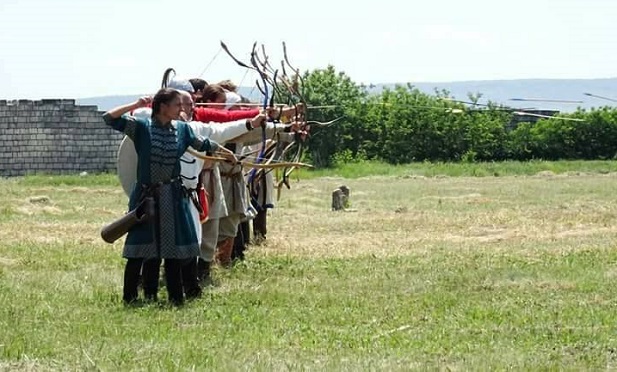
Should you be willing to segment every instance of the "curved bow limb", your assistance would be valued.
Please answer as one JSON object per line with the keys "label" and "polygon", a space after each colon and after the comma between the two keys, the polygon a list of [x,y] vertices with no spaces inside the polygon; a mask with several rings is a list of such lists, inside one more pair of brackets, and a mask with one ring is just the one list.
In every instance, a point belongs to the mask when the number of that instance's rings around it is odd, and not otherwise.
{"label": "curved bow limb", "polygon": [[[273,168],[300,167],[305,167],[312,168],[314,166],[306,163],[296,162],[282,162],[274,161],[270,163],[266,164],[260,164],[247,161],[241,161],[236,164],[239,164],[246,168],[264,169]],[[204,155],[196,151],[190,149],[186,149],[188,153],[197,158],[208,161],[221,162],[228,162],[228,159],[221,157]]]}
{"label": "curved bow limb", "polygon": [[332,124],[345,118],[345,115],[344,115],[332,120],[331,120],[327,122],[322,122],[310,120],[306,122],[307,125],[314,124],[312,125],[325,126],[323,127],[328,126]]}

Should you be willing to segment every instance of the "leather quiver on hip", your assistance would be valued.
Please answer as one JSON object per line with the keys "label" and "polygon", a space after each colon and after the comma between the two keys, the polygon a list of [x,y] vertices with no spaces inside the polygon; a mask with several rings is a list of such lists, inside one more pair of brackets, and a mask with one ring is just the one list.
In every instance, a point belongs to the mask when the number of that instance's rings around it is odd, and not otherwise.
{"label": "leather quiver on hip", "polygon": [[103,227],[101,231],[101,236],[104,241],[108,243],[112,243],[123,236],[132,228],[136,225],[144,223],[154,219],[156,213],[154,197],[146,197],[133,209],[120,218]]}

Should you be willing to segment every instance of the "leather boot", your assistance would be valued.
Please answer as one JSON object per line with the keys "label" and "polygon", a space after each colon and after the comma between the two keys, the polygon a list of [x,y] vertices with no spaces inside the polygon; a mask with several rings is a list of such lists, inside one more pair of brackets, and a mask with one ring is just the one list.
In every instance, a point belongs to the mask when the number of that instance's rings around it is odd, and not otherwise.
{"label": "leather boot", "polygon": [[239,232],[241,232],[243,239],[242,244],[243,242],[244,247],[245,247],[251,243],[250,240],[250,225],[249,221],[244,221],[246,222],[241,222],[239,225]]}
{"label": "leather boot", "polygon": [[124,277],[123,298],[124,304],[132,304],[136,302],[138,297],[138,286],[139,278],[143,260],[139,258],[128,258],[125,267]]}
{"label": "leather boot", "polygon": [[233,245],[232,253],[231,257],[234,262],[238,260],[244,260],[244,252],[246,248],[245,245],[245,238],[240,224],[237,231],[237,234],[234,240]]}
{"label": "leather boot", "polygon": [[143,261],[142,269],[142,273],[144,294],[146,300],[152,302],[157,302],[157,295],[159,287],[160,274],[160,270],[161,260],[154,258],[152,259],[147,259]]}
{"label": "leather boot", "polygon": [[266,240],[267,228],[267,209],[261,209],[253,221],[253,236],[255,244],[258,245],[262,244]]}
{"label": "leather boot", "polygon": [[190,258],[182,261],[182,281],[185,295],[187,300],[195,299],[201,297],[202,291],[198,278],[197,267],[197,258]]}
{"label": "leather boot", "polygon": [[232,254],[234,237],[230,237],[232,238],[227,238],[217,243],[217,250],[215,256],[216,261],[223,267],[227,268],[231,267],[232,262],[231,255]]}
{"label": "leather boot", "polygon": [[180,306],[184,304],[184,298],[182,278],[182,260],[178,259],[164,259],[166,285],[168,293],[168,297],[171,304],[176,306]]}
{"label": "leather boot", "polygon": [[198,279],[202,287],[203,288],[207,286],[213,286],[213,281],[210,272],[211,266],[211,262],[206,261],[201,258],[198,259],[197,269],[198,275]]}

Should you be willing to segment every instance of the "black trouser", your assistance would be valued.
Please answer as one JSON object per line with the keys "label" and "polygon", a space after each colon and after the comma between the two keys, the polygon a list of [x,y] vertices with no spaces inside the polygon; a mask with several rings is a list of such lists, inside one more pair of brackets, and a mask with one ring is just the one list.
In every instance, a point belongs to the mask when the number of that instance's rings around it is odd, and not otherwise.
{"label": "black trouser", "polygon": [[265,238],[267,233],[267,208],[263,208],[258,211],[256,216],[253,221],[253,234],[255,238],[261,235],[261,237]]}
{"label": "black trouser", "polygon": [[248,221],[244,221],[246,222],[241,222],[239,225],[239,231],[242,235],[242,239],[243,245],[244,246],[248,245],[250,242],[250,225]]}
{"label": "black trouser", "polygon": [[156,301],[158,292],[159,285],[160,271],[161,259],[152,258],[150,259],[144,259],[142,267],[142,277],[144,293],[146,299]]}
{"label": "black trouser", "polygon": [[139,279],[142,266],[143,260],[142,258],[128,258],[125,267],[124,276],[123,297],[123,301],[128,304],[134,302],[138,297],[138,291]]}
{"label": "black trouser", "polygon": [[249,226],[248,222],[241,222],[238,226],[237,233],[234,240],[232,252],[232,261],[237,259],[244,260],[244,251],[245,251],[248,238],[248,232]]}
{"label": "black trouser", "polygon": [[124,302],[130,303],[138,299],[138,290],[140,275],[142,276],[145,299],[155,300],[157,299],[159,272],[158,270],[160,265],[161,260],[157,259],[128,258],[125,267],[123,297]]}
{"label": "black trouser", "polygon": [[[169,301],[177,305],[183,304],[184,299],[182,276],[182,268],[183,260],[179,259],[164,259],[166,286],[168,293]],[[156,300],[158,289],[160,271],[161,259],[148,259],[143,261],[143,267],[142,272],[145,297],[152,300]]]}
{"label": "black trouser", "polygon": [[197,260],[197,275],[198,281],[200,284],[200,286],[207,285],[211,284],[210,271],[211,262],[207,262],[203,259],[200,256]]}
{"label": "black trouser", "polygon": [[[129,258],[125,266],[124,281],[123,299],[125,303],[131,303],[138,299],[138,290],[140,271],[142,275],[145,299],[157,300],[159,276],[161,260],[157,259]],[[196,259],[165,259],[164,265],[165,269],[166,286],[168,293],[169,301],[177,305],[182,304],[184,300],[183,279],[186,286],[186,292],[189,297],[198,297],[201,293],[201,289],[197,281],[196,264]]]}
{"label": "black trouser", "polygon": [[164,261],[166,283],[166,287],[168,292],[168,297],[170,302],[175,305],[179,305],[183,304],[184,300],[183,286],[182,279],[182,274],[183,260],[179,259],[170,259],[166,258]]}
{"label": "black trouser", "polygon": [[197,269],[197,257],[188,259],[182,260],[182,279],[184,291],[187,299],[200,297],[201,293],[201,288],[199,284]]}

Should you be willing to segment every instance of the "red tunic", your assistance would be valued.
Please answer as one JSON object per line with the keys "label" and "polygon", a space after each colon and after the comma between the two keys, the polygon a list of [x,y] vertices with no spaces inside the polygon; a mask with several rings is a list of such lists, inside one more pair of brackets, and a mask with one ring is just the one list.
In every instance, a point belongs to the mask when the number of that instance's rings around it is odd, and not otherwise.
{"label": "red tunic", "polygon": [[256,116],[260,113],[260,109],[246,110],[234,110],[230,111],[220,110],[210,108],[202,107],[197,107],[194,109],[193,120],[207,123],[211,121],[214,122],[227,122],[239,120],[244,119],[250,119]]}

